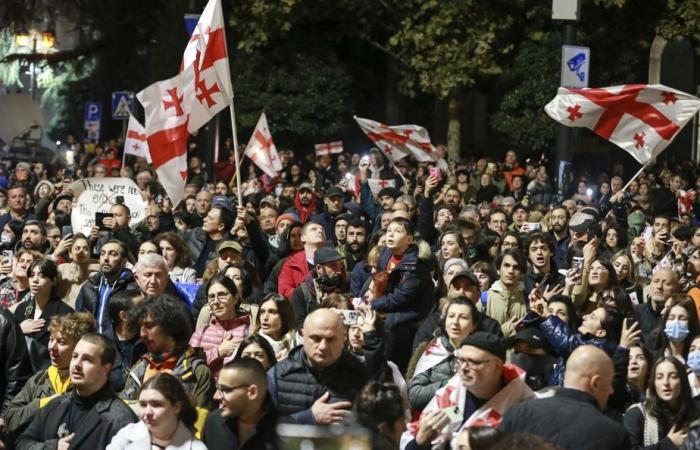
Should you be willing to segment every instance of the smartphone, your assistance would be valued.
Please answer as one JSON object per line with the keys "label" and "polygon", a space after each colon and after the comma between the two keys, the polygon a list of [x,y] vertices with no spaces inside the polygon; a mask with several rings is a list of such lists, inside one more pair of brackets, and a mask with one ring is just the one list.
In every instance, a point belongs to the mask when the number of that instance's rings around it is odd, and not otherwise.
{"label": "smartphone", "polygon": [[583,271],[583,267],[584,259],[583,257],[575,256],[572,259],[572,268],[576,270],[578,281],[576,284],[581,284],[581,280],[580,279],[582,275]]}
{"label": "smartphone", "polygon": [[9,263],[11,263],[13,259],[13,251],[11,250],[3,250],[2,253],[2,257],[4,262]]}
{"label": "smartphone", "polygon": [[625,319],[625,324],[627,329],[629,329],[636,321],[634,318],[630,317],[626,318]]}
{"label": "smartphone", "polygon": [[643,237],[645,242],[649,242],[652,240],[653,236],[653,226],[651,226],[647,225],[644,230],[643,235]]}
{"label": "smartphone", "polygon": [[539,231],[541,228],[541,224],[539,223],[534,223],[528,222],[526,223],[527,227],[527,230],[530,231]]}
{"label": "smartphone", "polygon": [[433,168],[431,168],[429,172],[429,175],[434,177],[439,181],[441,178],[441,172],[439,168],[435,167]]}
{"label": "smartphone", "polygon": [[357,324],[358,318],[358,312],[353,310],[338,310],[338,312],[342,315],[343,319],[343,324],[346,326],[353,326]]}
{"label": "smartphone", "polygon": [[360,162],[362,165],[367,164],[369,164],[370,159],[369,156],[370,155],[366,155],[362,157]]}
{"label": "smartphone", "polygon": [[103,220],[105,218],[109,217],[113,217],[113,213],[100,212],[96,212],[95,215],[95,225],[102,231],[109,231],[110,229],[104,225]]}
{"label": "smartphone", "polygon": [[458,406],[450,406],[452,407],[443,408],[442,411],[444,411],[447,415],[450,420],[451,423],[459,422],[461,423],[464,419],[463,413],[460,410]]}
{"label": "smartphone", "polygon": [[65,237],[73,234],[73,231],[72,226],[63,226],[61,230],[61,237],[63,238]]}

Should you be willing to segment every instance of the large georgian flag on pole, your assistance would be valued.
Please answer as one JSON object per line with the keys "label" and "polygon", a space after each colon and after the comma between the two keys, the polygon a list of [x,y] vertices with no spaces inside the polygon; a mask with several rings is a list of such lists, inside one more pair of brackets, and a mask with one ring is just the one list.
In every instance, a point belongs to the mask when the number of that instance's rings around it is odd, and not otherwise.
{"label": "large georgian flag on pole", "polygon": [[555,120],[567,126],[589,128],[605,139],[614,143],[632,155],[636,160],[645,165],[663,151],[672,141],[681,129],[696,113],[700,105],[700,100],[686,93],[661,85],[633,84],[629,85],[600,88],[576,89],[559,88],[557,96],[544,108],[547,114]]}
{"label": "large georgian flag on pole", "polygon": [[426,129],[417,125],[407,125],[389,126],[385,124],[368,119],[360,118],[355,115],[355,119],[363,131],[377,146],[387,157],[393,161],[397,161],[409,155],[413,155],[418,161],[434,161],[437,154],[435,149],[431,143],[428,133]]}
{"label": "large georgian flag on pole", "polygon": [[269,129],[265,113],[263,112],[259,119],[244,153],[248,157],[262,170],[271,177],[275,177],[283,168]]}
{"label": "large georgian flag on pole", "polygon": [[201,15],[194,32],[186,47],[179,74],[172,78],[154,83],[138,93],[137,97],[144,107],[146,119],[145,132],[155,170],[173,205],[177,206],[183,197],[187,174],[187,141],[189,134],[194,132],[209,121],[213,116],[232,102],[233,92],[231,84],[222,11],[220,0],[210,0]]}
{"label": "large georgian flag on pole", "polygon": [[124,144],[124,153],[145,158],[149,164],[153,161],[151,159],[144,127],[140,123],[131,113],[129,117],[128,127]]}

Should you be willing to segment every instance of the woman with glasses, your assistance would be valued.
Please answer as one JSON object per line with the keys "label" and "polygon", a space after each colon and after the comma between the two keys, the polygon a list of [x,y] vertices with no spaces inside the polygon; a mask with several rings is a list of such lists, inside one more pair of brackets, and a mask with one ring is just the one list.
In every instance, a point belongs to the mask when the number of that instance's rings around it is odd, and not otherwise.
{"label": "woman with glasses", "polygon": [[207,362],[216,380],[223,365],[232,359],[237,347],[250,332],[251,322],[249,315],[242,311],[239,307],[240,298],[234,281],[224,275],[217,275],[206,284],[207,302],[211,310],[212,316],[208,323],[196,329],[190,340],[190,346],[203,348],[206,355]]}
{"label": "woman with glasses", "polygon": [[197,411],[188,396],[178,379],[168,373],[159,373],[145,382],[141,389],[139,396],[140,422],[129,424],[118,432],[107,447],[107,450],[205,450],[208,448],[203,443],[194,437],[195,423],[197,419]]}

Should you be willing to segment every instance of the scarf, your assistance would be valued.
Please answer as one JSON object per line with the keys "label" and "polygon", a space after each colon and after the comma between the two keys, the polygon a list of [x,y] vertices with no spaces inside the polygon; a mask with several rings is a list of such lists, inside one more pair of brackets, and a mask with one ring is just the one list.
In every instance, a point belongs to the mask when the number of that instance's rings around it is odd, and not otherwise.
{"label": "scarf", "polygon": [[146,370],[144,374],[142,382],[144,383],[159,373],[172,373],[176,366],[179,359],[179,355],[168,353],[158,354],[146,353],[143,357],[147,364]]}
{"label": "scarf", "polygon": [[[453,422],[445,426],[438,436],[432,443],[432,449],[443,448],[446,443],[450,442],[454,444],[456,436],[463,429],[473,426],[485,426],[498,427],[504,414],[510,407],[527,399],[534,397],[534,393],[524,382],[526,373],[516,366],[505,362],[502,375],[504,387],[460,425],[460,422]],[[463,384],[459,372],[450,379],[446,385],[436,391],[435,395],[425,408],[422,413],[456,406],[462,408],[466,401],[467,389]],[[419,430],[420,416],[408,425],[406,431],[402,434],[400,448],[403,450],[416,436]]]}
{"label": "scarf", "polygon": [[440,337],[438,337],[429,344],[417,362],[413,377],[437,365],[452,355],[452,352],[445,347]]}
{"label": "scarf", "polygon": [[[58,368],[54,366],[50,366],[47,370],[47,374],[52,388],[56,395],[61,395],[67,392],[67,391],[72,385],[71,381],[70,376],[66,376],[64,380],[61,377]],[[44,397],[39,399],[39,407],[42,408],[47,404],[54,398],[52,395],[48,397]]]}
{"label": "scarf", "polygon": [[302,206],[299,192],[297,192],[294,199],[294,204],[296,208],[299,213],[300,223],[304,224],[308,221],[311,216],[315,211],[316,196],[317,195],[313,194],[310,204],[306,207]]}

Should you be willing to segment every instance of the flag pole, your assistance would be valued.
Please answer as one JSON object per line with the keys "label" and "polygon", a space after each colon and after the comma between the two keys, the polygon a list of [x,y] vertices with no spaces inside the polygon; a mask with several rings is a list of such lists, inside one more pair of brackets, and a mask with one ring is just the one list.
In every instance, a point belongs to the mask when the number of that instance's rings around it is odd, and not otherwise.
{"label": "flag pole", "polygon": [[232,129],[235,163],[235,172],[237,183],[237,194],[238,206],[242,206],[241,180],[240,173],[240,160],[238,146],[237,133],[235,117],[233,98],[229,106]]}
{"label": "flag pole", "polygon": [[630,185],[643,171],[646,167],[646,165],[643,165],[639,170],[627,183],[622,189],[623,192],[627,190],[627,189]]}

